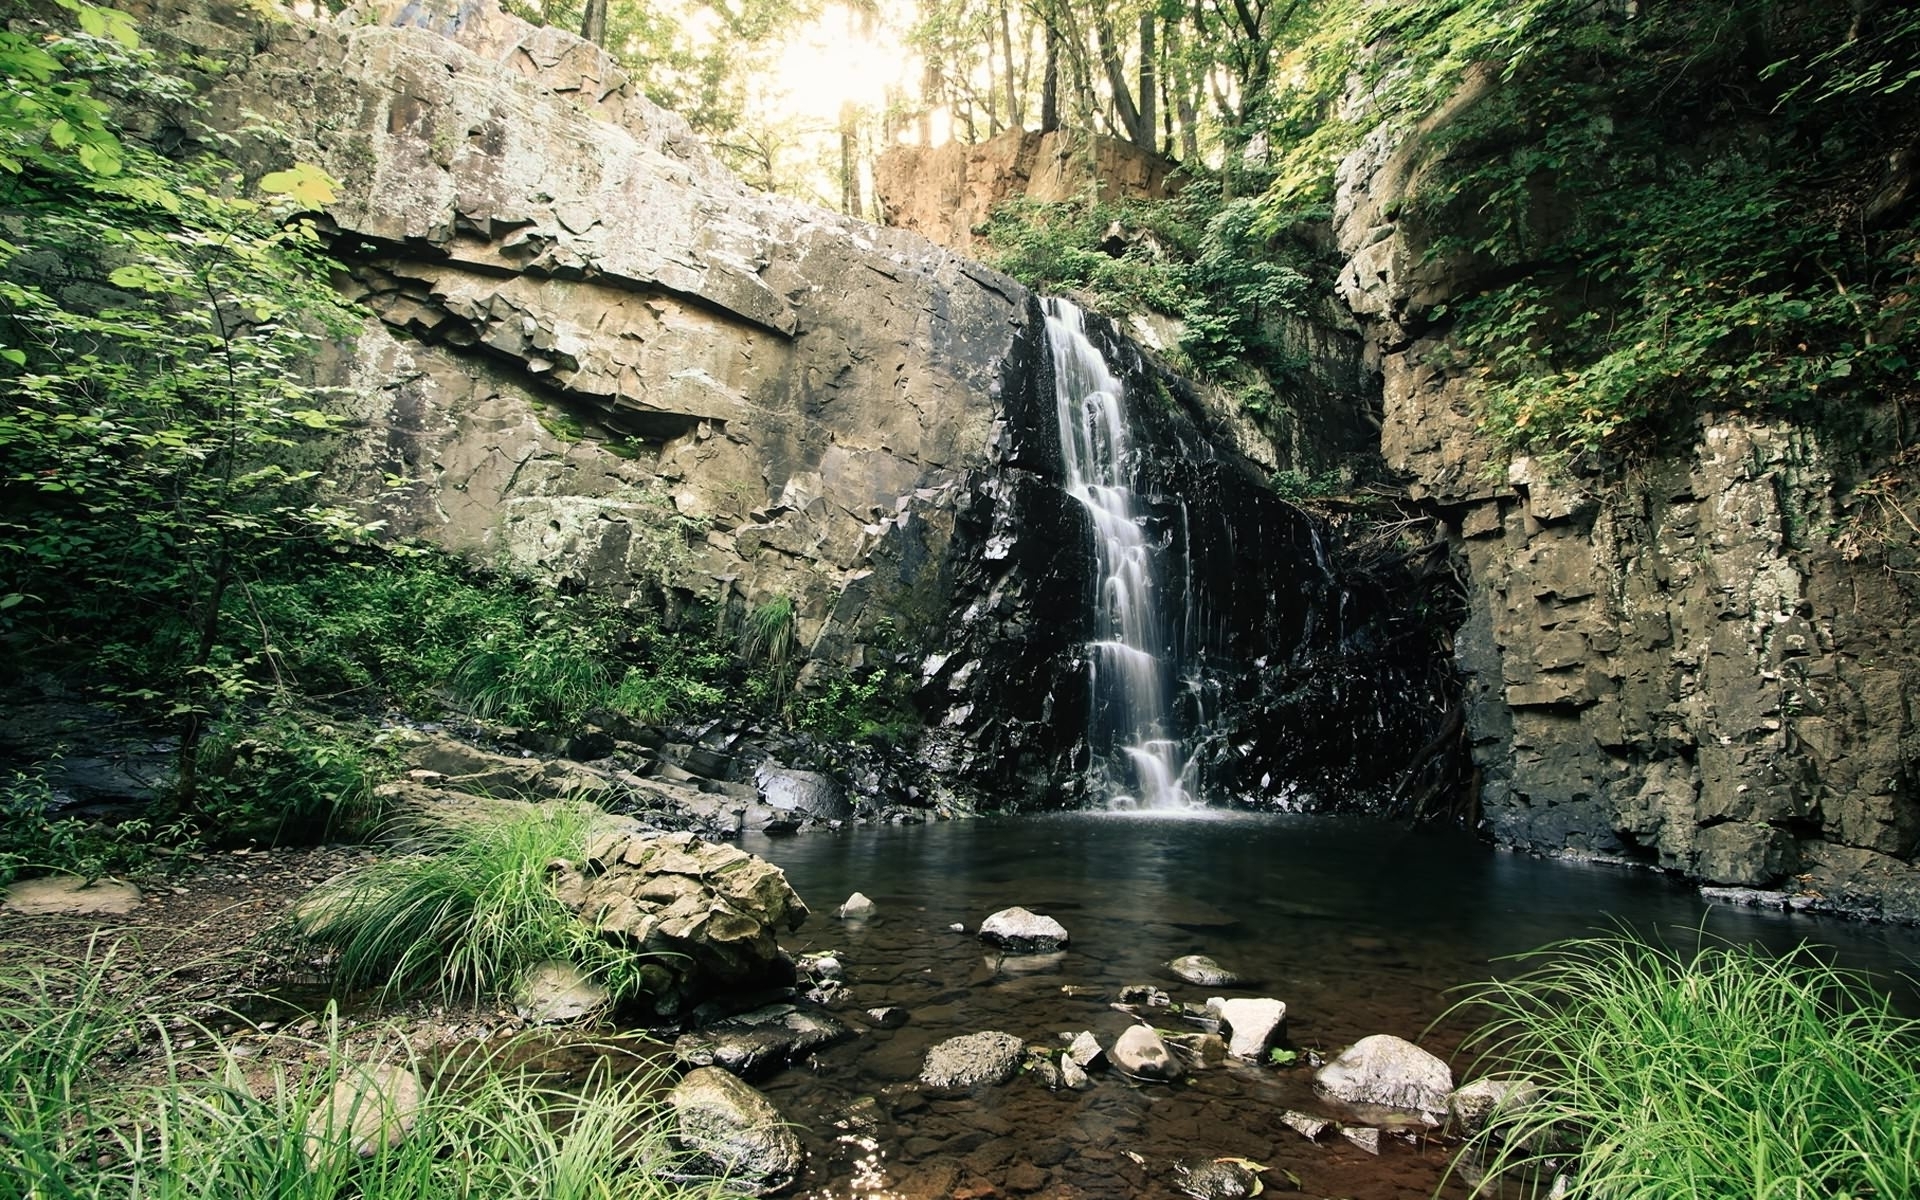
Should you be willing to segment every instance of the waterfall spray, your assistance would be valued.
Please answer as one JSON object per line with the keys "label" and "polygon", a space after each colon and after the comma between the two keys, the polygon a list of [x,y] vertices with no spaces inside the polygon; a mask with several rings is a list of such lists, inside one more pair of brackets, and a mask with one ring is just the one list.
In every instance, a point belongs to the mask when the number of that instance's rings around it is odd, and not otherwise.
{"label": "waterfall spray", "polygon": [[1068,491],[1085,509],[1092,524],[1095,556],[1094,640],[1091,646],[1091,696],[1089,737],[1095,778],[1105,782],[1110,807],[1170,810],[1194,807],[1186,786],[1182,748],[1174,735],[1168,701],[1172,671],[1165,657],[1171,640],[1156,588],[1156,549],[1147,539],[1127,472],[1128,446],[1124,388],[1085,333],[1084,314],[1067,300],[1047,299],[1046,322],[1055,373],[1056,404]]}

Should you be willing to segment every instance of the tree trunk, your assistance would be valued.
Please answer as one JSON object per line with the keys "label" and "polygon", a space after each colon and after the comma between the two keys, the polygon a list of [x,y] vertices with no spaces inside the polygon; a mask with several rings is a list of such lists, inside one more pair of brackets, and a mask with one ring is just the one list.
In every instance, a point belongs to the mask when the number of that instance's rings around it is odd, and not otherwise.
{"label": "tree trunk", "polygon": [[1142,127],[1140,111],[1136,105],[1126,79],[1125,69],[1109,22],[1103,17],[1095,17],[1095,32],[1101,60],[1108,84],[1117,127],[1128,142],[1151,150],[1153,141],[1151,126]]}
{"label": "tree trunk", "polygon": [[1140,137],[1135,139],[1136,144],[1147,151],[1158,151],[1158,98],[1156,26],[1158,17],[1152,9],[1147,9],[1139,18],[1140,58],[1138,96]]}
{"label": "tree trunk", "polygon": [[1010,127],[1014,129],[1024,129],[1025,115],[1016,86],[1008,6],[1003,0],[999,7],[999,26],[1004,72],[1005,103]]}
{"label": "tree trunk", "polygon": [[581,37],[599,47],[605,48],[608,34],[609,0],[587,0],[580,32]]}
{"label": "tree trunk", "polygon": [[1060,127],[1059,96],[1059,34],[1049,17],[1045,30],[1045,62],[1043,78],[1041,110],[1041,133],[1056,132]]}

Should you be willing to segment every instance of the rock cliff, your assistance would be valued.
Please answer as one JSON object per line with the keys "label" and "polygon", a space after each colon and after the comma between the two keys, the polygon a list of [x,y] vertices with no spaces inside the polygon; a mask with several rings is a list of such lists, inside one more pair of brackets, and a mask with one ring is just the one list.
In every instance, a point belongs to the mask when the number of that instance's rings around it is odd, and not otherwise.
{"label": "rock cliff", "polygon": [[1335,221],[1345,262],[1340,294],[1366,327],[1384,393],[1383,452],[1421,500],[1445,518],[1468,580],[1469,613],[1458,637],[1485,826],[1501,841],[1538,850],[1612,856],[1658,864],[1708,883],[1784,889],[1859,911],[1919,921],[1920,735],[1920,614],[1911,580],[1849,541],[1847,513],[1839,509],[1852,462],[1808,428],[1736,410],[1706,411],[1689,442],[1615,478],[1566,478],[1527,458],[1509,462],[1474,420],[1471,376],[1448,355],[1442,306],[1489,284],[1485,268],[1454,254],[1429,254],[1439,240],[1404,201],[1443,160],[1430,135],[1475,105],[1491,83],[1477,80],[1417,130],[1377,131],[1341,167]]}
{"label": "rock cliff", "polygon": [[[566,33],[533,27],[479,4],[385,3],[316,22],[198,0],[166,0],[143,14],[157,41],[195,57],[205,112],[160,115],[173,142],[227,130],[250,172],[315,162],[341,182],[322,217],[343,270],[339,285],[373,314],[324,368],[361,418],[339,481],[398,537],[418,538],[512,571],[684,612],[711,603],[722,622],[778,596],[792,597],[809,661],[830,671],[876,666],[912,673],[928,730],[920,751],[945,784],[1005,807],[1073,803],[1086,754],[1087,517],[1063,490],[1051,372],[1037,299],[1011,280],[906,231],[881,229],[747,189],[714,162],[680,120],[647,104],[605,54]],[[1116,343],[1149,406],[1157,443],[1192,448],[1191,463],[1140,461],[1164,539],[1193,528],[1193,579],[1210,592],[1206,636],[1192,639],[1214,680],[1184,719],[1214,729],[1213,776],[1242,794],[1285,794],[1302,777],[1333,787],[1376,783],[1325,766],[1353,757],[1310,687],[1259,688],[1246,662],[1303,665],[1336,653],[1365,673],[1364,619],[1318,620],[1312,606],[1341,593],[1304,518],[1273,501],[1256,466],[1227,451],[1193,392]],[[1305,704],[1326,718],[1334,749],[1320,759],[1247,749]],[[1287,552],[1248,554],[1278,536]]]}

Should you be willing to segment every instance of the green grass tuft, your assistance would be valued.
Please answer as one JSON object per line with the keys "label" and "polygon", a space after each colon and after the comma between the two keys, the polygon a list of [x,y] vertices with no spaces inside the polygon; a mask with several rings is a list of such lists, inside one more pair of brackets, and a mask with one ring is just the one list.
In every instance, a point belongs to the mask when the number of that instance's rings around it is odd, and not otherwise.
{"label": "green grass tuft", "polygon": [[557,860],[581,864],[596,814],[590,809],[550,805],[522,817],[478,820],[429,833],[411,843],[418,852],[373,864],[326,885],[304,901],[295,920],[299,936],[337,951],[336,981],[348,991],[376,986],[391,995],[432,988],[451,998],[477,998],[509,989],[523,970],[550,959],[572,962],[618,997],[638,991],[643,955],[608,943],[559,903],[550,881],[549,864]]}
{"label": "green grass tuft", "polygon": [[1519,1180],[1522,1194],[1546,1194],[1556,1174],[1566,1175],[1568,1200],[1670,1200],[1675,1197],[1738,1197],[1765,1200],[1811,1197],[1883,1198],[1920,1196],[1920,1082],[1915,1067],[1920,1031],[1860,978],[1822,962],[1806,947],[1780,957],[1745,947],[1708,948],[1690,956],[1622,934],[1567,941],[1521,957],[1539,964],[1514,978],[1475,985],[1460,1006],[1489,1014],[1468,1045],[1480,1047],[1482,1068],[1535,1080],[1542,1097],[1470,1143],[1466,1152],[1488,1168],[1479,1195]]}
{"label": "green grass tuft", "polygon": [[570,1061],[589,1053],[592,1063],[582,1077],[544,1069],[543,1044],[524,1037],[455,1052],[427,1065],[397,1039],[385,1062],[417,1072],[425,1086],[409,1132],[392,1148],[361,1154],[369,1130],[352,1128],[358,1107],[333,1116],[327,1100],[341,1080],[365,1075],[369,1067],[345,1053],[331,1013],[322,1040],[282,1038],[271,1069],[260,1066],[258,1039],[241,1047],[190,1021],[184,1028],[200,1048],[191,1052],[159,1031],[180,1025],[180,1014],[157,1009],[145,1019],[107,987],[114,963],[110,950],[89,961],[23,966],[32,954],[5,955],[0,985],[0,1200],[234,1200],[241,1197],[310,1200],[720,1200],[741,1194],[703,1173],[671,1144],[672,1116],[660,1099],[666,1079],[633,1053],[612,1047],[567,1047]]}

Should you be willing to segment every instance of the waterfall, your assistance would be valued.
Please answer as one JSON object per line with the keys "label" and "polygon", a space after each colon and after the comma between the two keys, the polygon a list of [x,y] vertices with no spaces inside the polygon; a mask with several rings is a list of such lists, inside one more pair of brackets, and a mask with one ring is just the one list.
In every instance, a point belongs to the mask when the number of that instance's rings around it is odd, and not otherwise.
{"label": "waterfall", "polygon": [[1046,322],[1055,375],[1056,406],[1068,491],[1089,513],[1095,550],[1094,639],[1090,647],[1092,691],[1088,732],[1094,781],[1106,790],[1109,808],[1173,810],[1194,807],[1188,791],[1183,750],[1174,733],[1169,706],[1171,636],[1156,589],[1157,548],[1149,542],[1130,481],[1124,387],[1085,332],[1083,312],[1066,300],[1046,299]]}

